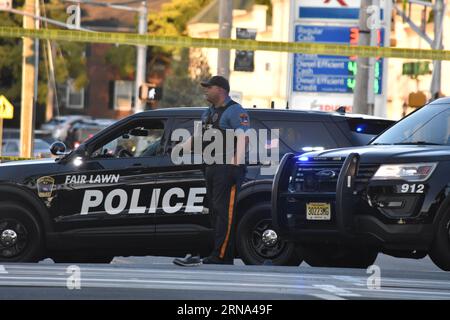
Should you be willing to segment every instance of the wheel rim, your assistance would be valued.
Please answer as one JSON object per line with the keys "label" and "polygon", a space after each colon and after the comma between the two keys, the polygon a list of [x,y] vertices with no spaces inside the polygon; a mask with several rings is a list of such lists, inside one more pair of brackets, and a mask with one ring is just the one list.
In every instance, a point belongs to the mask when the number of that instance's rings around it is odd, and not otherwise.
{"label": "wheel rim", "polygon": [[19,221],[15,219],[2,219],[0,222],[0,257],[8,259],[16,257],[23,253],[27,245],[28,241],[28,232],[25,226]]}
{"label": "wheel rim", "polygon": [[[272,224],[270,219],[264,219],[255,224],[250,237],[249,243],[255,253],[260,257],[264,259],[273,259],[279,256],[286,247],[286,241],[280,241],[275,232],[272,228]],[[277,238],[275,242],[274,240],[275,236]]]}

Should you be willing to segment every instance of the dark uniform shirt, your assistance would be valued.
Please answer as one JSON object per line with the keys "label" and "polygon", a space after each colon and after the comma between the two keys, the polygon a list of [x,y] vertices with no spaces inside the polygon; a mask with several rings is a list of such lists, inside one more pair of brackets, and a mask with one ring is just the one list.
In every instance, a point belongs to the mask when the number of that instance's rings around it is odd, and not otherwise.
{"label": "dark uniform shirt", "polygon": [[[231,129],[235,130],[238,129],[242,129],[244,132],[248,130],[250,126],[250,120],[248,114],[244,108],[238,103],[232,100],[229,96],[224,102],[224,106],[218,107],[212,106],[205,111],[202,116],[203,130],[216,129],[222,131],[223,142],[223,146],[225,152],[226,149],[226,130]],[[224,157],[224,163],[226,163],[226,157]],[[234,147],[233,152],[234,154]]]}

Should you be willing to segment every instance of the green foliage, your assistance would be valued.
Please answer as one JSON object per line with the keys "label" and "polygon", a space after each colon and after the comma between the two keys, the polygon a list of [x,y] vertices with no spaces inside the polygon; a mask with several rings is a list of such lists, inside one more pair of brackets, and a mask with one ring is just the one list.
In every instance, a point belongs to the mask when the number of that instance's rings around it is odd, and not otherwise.
{"label": "green foliage", "polygon": [[199,13],[201,9],[207,5],[212,0],[172,0],[171,2],[163,4],[160,12],[150,14],[148,27],[151,34],[156,35],[177,36],[182,35],[186,35],[186,27],[189,20]]}
{"label": "green foliage", "polygon": [[[20,39],[6,38],[2,38],[0,41],[0,94],[5,95],[8,99],[14,103],[18,103],[20,100],[21,86],[21,64],[22,42]],[[1,26],[22,27],[22,17],[4,12],[0,12]],[[15,1],[15,5],[22,6],[25,1]]]}
{"label": "green foliage", "polygon": [[194,77],[189,76],[187,69],[189,62],[189,49],[182,49],[179,59],[174,61],[172,66],[173,68],[165,80],[163,90],[163,98],[159,103],[159,107],[201,106],[205,106],[207,103],[204,97],[204,94],[200,82],[205,79],[210,77],[209,68],[203,59],[199,59],[199,65],[197,69],[198,71]]}
{"label": "green foliage", "polygon": [[113,65],[118,68],[120,76],[123,78],[130,78],[133,74],[135,70],[136,64],[136,48],[133,46],[114,46],[109,49],[105,57],[106,63]]}
{"label": "green foliage", "polygon": [[[205,59],[194,59],[196,66],[194,66],[196,71],[195,75],[189,75],[189,49],[178,49],[170,47],[156,47],[151,49],[154,57],[159,56],[169,57],[172,61],[169,72],[165,78],[163,92],[163,98],[157,106],[162,107],[201,106],[206,104],[201,86],[200,81],[210,76],[209,69]],[[149,33],[153,35],[176,36],[183,36],[187,35],[187,25],[189,21],[211,2],[211,0],[173,0],[170,2],[162,5],[160,12],[150,14],[148,27]]]}
{"label": "green foliage", "polygon": [[[88,82],[86,64],[86,59],[85,54],[87,44],[76,42],[58,41],[60,42],[52,42],[52,46],[56,46],[56,55],[54,63],[55,65],[55,77],[57,83],[65,83],[69,78],[74,80],[75,89],[80,89],[87,86]],[[50,2],[44,5],[41,9],[45,9],[45,13],[49,18],[65,22],[67,18],[66,8],[67,4],[58,0],[50,0]],[[59,28],[50,25],[46,26],[50,29]]]}
{"label": "green foliage", "polygon": [[[4,94],[12,101],[19,102],[21,93],[22,53],[22,43],[21,39],[11,39],[5,38],[0,40],[0,94]],[[84,53],[86,48],[85,44],[73,42],[65,42],[64,41],[51,43],[56,47],[56,56],[54,60],[55,71],[55,75],[57,83],[64,83],[70,78],[74,79],[75,85],[78,89],[86,86],[88,82],[86,70],[86,59]],[[45,103],[47,91],[48,65],[45,61],[47,53],[46,47],[47,41],[40,41],[39,64],[38,102],[42,104]],[[52,0],[41,6],[41,14],[53,19],[64,22],[67,17],[65,9],[65,4],[60,1]],[[1,12],[0,17],[2,26],[9,26],[22,27],[22,16]],[[24,5],[24,1],[14,1],[14,8],[19,8]],[[55,28],[54,26],[42,24],[42,27]]]}

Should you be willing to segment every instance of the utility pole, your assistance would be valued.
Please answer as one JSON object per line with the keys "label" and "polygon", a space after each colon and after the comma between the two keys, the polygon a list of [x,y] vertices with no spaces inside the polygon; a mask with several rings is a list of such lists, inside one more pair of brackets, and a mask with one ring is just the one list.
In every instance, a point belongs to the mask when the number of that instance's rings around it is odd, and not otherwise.
{"label": "utility pole", "polygon": [[[232,17],[233,1],[231,0],[219,0],[219,38],[231,38],[232,21]],[[218,50],[218,69],[217,73],[229,80],[230,70],[229,68],[230,64],[230,50]]]}
{"label": "utility pole", "polygon": [[[353,96],[353,113],[369,114],[373,114],[373,110],[369,110],[368,103],[368,89],[369,67],[369,58],[363,57],[358,56],[357,61],[357,66],[356,81],[355,88]],[[358,46],[366,46],[370,45],[370,30],[367,25],[368,14],[367,13],[367,8],[372,4],[372,0],[361,0],[361,5],[359,13],[359,31]]]}
{"label": "utility pole", "polygon": [[47,58],[49,71],[47,84],[48,88],[47,88],[46,111],[46,118],[45,116],[46,121],[50,121],[54,117],[55,103],[56,102],[57,109],[57,114],[59,117],[59,111],[58,113],[59,108],[57,96],[56,91],[56,81],[54,73],[54,62],[53,58],[55,55],[55,49],[50,40],[46,40],[46,52]]}
{"label": "utility pole", "polygon": [[[137,48],[136,74],[135,84],[134,107],[134,112],[136,113],[144,111],[145,109],[146,102],[141,100],[139,97],[139,90],[140,86],[146,82],[146,63],[147,47],[144,45],[138,45]],[[139,13],[139,19],[138,32],[142,35],[147,33],[147,19],[148,13],[147,2],[143,1],[140,8]]]}
{"label": "utility pole", "polygon": [[[432,44],[432,48],[438,50],[442,50],[443,48],[442,40],[443,32],[443,19],[445,10],[445,6],[442,0],[436,0],[435,6],[433,7],[434,19],[434,40]],[[431,85],[430,92],[432,100],[438,98],[440,92],[441,84],[441,67],[442,65],[441,60],[433,60],[433,69]]]}
{"label": "utility pole", "polygon": [[[36,90],[36,79],[37,71],[35,67],[35,58],[37,46],[35,44],[35,40],[23,37],[22,67],[21,116],[20,147],[20,157],[31,157],[33,153],[34,111],[34,104],[36,100],[35,94]],[[25,0],[25,11],[34,15],[37,14],[36,9],[36,0]],[[23,27],[26,29],[34,29],[36,26],[33,18],[24,15],[23,20]]]}

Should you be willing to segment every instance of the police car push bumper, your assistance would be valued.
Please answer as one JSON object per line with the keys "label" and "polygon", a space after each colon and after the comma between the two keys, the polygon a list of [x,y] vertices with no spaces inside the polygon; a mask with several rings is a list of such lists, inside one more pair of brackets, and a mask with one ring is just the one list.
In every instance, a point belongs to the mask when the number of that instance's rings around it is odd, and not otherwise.
{"label": "police car push bumper", "polygon": [[357,174],[360,157],[358,153],[351,153],[345,160],[338,178],[336,189],[336,217],[339,230],[344,235],[352,231],[353,227],[353,218],[352,213],[359,199],[354,187],[356,174]]}

